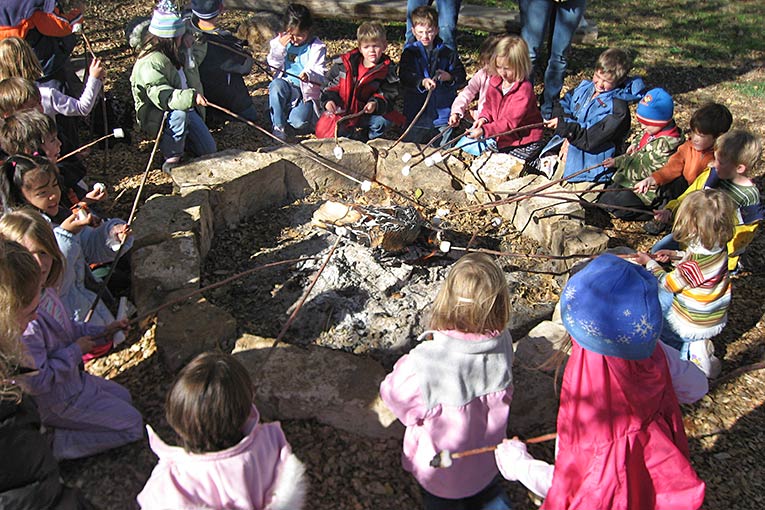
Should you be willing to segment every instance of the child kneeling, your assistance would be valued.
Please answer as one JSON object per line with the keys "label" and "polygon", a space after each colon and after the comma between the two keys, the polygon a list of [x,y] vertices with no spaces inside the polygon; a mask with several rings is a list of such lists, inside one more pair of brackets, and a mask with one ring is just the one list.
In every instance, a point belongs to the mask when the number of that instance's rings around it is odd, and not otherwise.
{"label": "child kneeling", "polygon": [[180,438],[182,447],[166,445],[148,425],[150,446],[160,459],[137,499],[141,508],[237,508],[257,510],[301,510],[306,490],[304,467],[293,453],[278,422],[259,424],[259,413],[253,402],[255,392],[246,368],[231,355],[210,352],[199,355],[181,370],[167,397],[166,406],[167,421]]}

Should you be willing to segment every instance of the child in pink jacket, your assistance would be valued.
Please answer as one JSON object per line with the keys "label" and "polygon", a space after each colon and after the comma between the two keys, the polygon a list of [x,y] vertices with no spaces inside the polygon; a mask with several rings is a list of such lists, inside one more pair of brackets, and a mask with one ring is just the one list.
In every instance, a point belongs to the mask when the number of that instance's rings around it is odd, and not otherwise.
{"label": "child in pink jacket", "polygon": [[254,392],[252,382],[246,369],[232,355],[209,352],[198,356],[182,369],[169,393],[166,403],[166,419],[180,438],[182,447],[167,446],[148,425],[150,447],[159,456],[159,462],[137,499],[142,509],[208,509],[299,510],[303,508],[306,489],[304,467],[293,453],[278,422],[259,424],[259,414],[253,402]]}
{"label": "child in pink jacket", "polygon": [[492,457],[479,455],[455,459],[451,468],[437,469],[430,466],[431,459],[441,450],[460,451],[497,443],[504,437],[512,394],[512,339],[506,328],[509,317],[510,298],[504,273],[487,254],[472,253],[463,257],[452,267],[434,303],[430,325],[433,339],[420,344],[397,362],[392,373],[381,383],[380,394],[386,404],[406,427],[403,446],[402,464],[405,470],[411,472],[421,486],[426,509],[459,508],[503,510],[511,508],[508,497],[499,484],[498,470]]}
{"label": "child in pink jacket", "polygon": [[[452,104],[449,120],[449,127],[456,128],[459,124],[461,119],[465,118],[471,122],[477,120],[478,114],[481,110],[485,101],[486,93],[491,75],[490,64],[493,54],[494,48],[499,40],[499,36],[494,35],[487,38],[480,48],[479,61],[480,68],[468,82],[467,86],[461,90]],[[474,100],[477,100],[477,105],[475,109],[470,108]]]}

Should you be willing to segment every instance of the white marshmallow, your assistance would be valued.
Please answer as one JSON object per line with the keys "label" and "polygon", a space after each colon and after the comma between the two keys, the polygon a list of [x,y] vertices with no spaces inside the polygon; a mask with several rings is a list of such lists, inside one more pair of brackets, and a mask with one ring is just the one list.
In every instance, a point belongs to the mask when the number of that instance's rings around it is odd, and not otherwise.
{"label": "white marshmallow", "polygon": [[407,152],[402,155],[402,162],[407,163],[413,158],[412,154],[408,152]]}
{"label": "white marshmallow", "polygon": [[469,183],[465,185],[464,190],[467,195],[474,195],[477,191],[477,190],[476,186],[471,183]]}
{"label": "white marshmallow", "polygon": [[411,172],[411,168],[409,165],[405,165],[407,166],[402,167],[401,172],[404,177],[409,176]]}
{"label": "white marshmallow", "polygon": [[451,247],[451,243],[448,241],[441,241],[440,245],[439,246],[439,250],[444,253],[448,253],[450,251]]}
{"label": "white marshmallow", "polygon": [[98,182],[93,185],[93,191],[99,192],[100,193],[105,191],[106,189],[106,187],[104,183]]}
{"label": "white marshmallow", "polygon": [[124,138],[125,136],[124,130],[121,128],[117,128],[113,129],[113,136],[116,138]]}
{"label": "white marshmallow", "polygon": [[344,151],[343,150],[339,145],[336,145],[333,150],[334,157],[338,160],[341,160],[343,156]]}
{"label": "white marshmallow", "polygon": [[427,167],[431,167],[434,166],[435,162],[433,158],[434,157],[429,156],[425,158],[424,162]]}
{"label": "white marshmallow", "polygon": [[361,188],[362,192],[367,192],[371,190],[372,185],[371,181],[365,180],[361,183]]}

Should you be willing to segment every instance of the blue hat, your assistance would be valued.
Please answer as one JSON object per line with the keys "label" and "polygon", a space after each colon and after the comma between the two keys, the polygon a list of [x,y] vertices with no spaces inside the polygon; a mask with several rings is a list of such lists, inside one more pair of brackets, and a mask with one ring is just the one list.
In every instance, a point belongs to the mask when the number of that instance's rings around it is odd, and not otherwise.
{"label": "blue hat", "polygon": [[214,18],[221,13],[222,0],[191,0],[191,9],[194,15],[203,20],[208,20]]}
{"label": "blue hat", "polygon": [[663,316],[658,297],[658,280],[644,268],[611,254],[603,254],[593,260],[583,269],[571,277],[564,288],[561,298],[561,312],[564,325],[574,340],[585,349],[600,354],[630,360],[644,359],[652,355],[661,331]]}
{"label": "blue hat", "polygon": [[672,97],[668,92],[661,88],[655,88],[648,91],[639,102],[637,107],[636,116],[641,123],[646,125],[662,127],[669,123],[673,117],[674,106]]}
{"label": "blue hat", "polygon": [[181,18],[180,14],[174,4],[169,0],[160,0],[155,9],[152,16],[148,31],[155,36],[162,38],[174,38],[185,33],[185,20]]}

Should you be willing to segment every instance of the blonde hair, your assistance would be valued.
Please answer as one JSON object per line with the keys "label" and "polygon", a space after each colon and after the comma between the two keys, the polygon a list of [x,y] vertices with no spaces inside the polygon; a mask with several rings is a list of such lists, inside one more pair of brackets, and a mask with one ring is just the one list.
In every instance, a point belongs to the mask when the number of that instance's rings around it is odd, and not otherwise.
{"label": "blonde hair", "polygon": [[453,265],[434,302],[430,323],[431,329],[442,330],[456,330],[468,333],[488,333],[504,330],[510,318],[510,299],[508,287],[503,271],[490,256],[480,253],[471,253],[461,258]]}
{"label": "blonde hair", "polygon": [[489,69],[492,74],[497,74],[497,59],[505,59],[513,70],[515,74],[514,81],[521,81],[527,79],[530,75],[532,71],[532,64],[529,55],[529,50],[527,44],[521,37],[514,35],[508,35],[501,38],[496,44],[494,48],[493,55],[489,63]]}
{"label": "blonde hair", "polygon": [[608,74],[617,86],[624,80],[631,69],[632,63],[631,59],[625,50],[617,48],[610,48],[601,53],[596,62],[595,69],[605,74]]}
{"label": "blonde hair", "polygon": [[40,91],[34,82],[22,77],[10,77],[0,80],[0,116],[4,118],[14,113],[30,102],[41,103]]}
{"label": "blonde hair", "polygon": [[0,234],[9,240],[21,243],[27,238],[37,244],[47,254],[52,258],[52,265],[47,279],[42,286],[56,288],[60,282],[65,266],[65,259],[56,241],[51,225],[44,219],[40,213],[29,208],[23,209],[5,213],[0,219]]}
{"label": "blonde hair", "polygon": [[39,291],[40,268],[31,253],[18,243],[0,237],[0,400],[12,400],[17,402],[21,400],[21,390],[13,379],[18,363],[22,355],[22,348],[20,340],[21,333],[17,316],[20,311],[30,305],[38,295]]}
{"label": "blonde hair", "polygon": [[761,141],[756,135],[744,130],[734,130],[721,135],[716,141],[715,146],[715,150],[720,158],[737,165],[744,165],[746,169],[745,174],[749,173],[756,165],[761,155],[762,149]]}
{"label": "blonde hair", "polygon": [[33,81],[43,76],[42,68],[38,59],[30,45],[25,40],[18,37],[10,37],[0,40],[0,79],[15,77],[20,77]]}
{"label": "blonde hair", "polygon": [[432,7],[427,5],[423,5],[413,10],[410,15],[412,28],[418,25],[422,25],[428,27],[438,28],[438,12]]}
{"label": "blonde hair", "polygon": [[357,28],[357,40],[358,44],[380,41],[387,44],[387,38],[385,29],[381,23],[377,22],[364,22]]}
{"label": "blonde hair", "polygon": [[684,198],[678,209],[672,232],[675,240],[684,244],[698,243],[708,250],[724,248],[733,236],[736,223],[736,204],[723,192],[716,189],[706,189],[692,192]]}
{"label": "blonde hair", "polygon": [[57,132],[56,124],[50,117],[36,110],[23,110],[8,115],[0,124],[0,147],[8,154],[27,154],[31,155],[39,151],[46,135]]}

